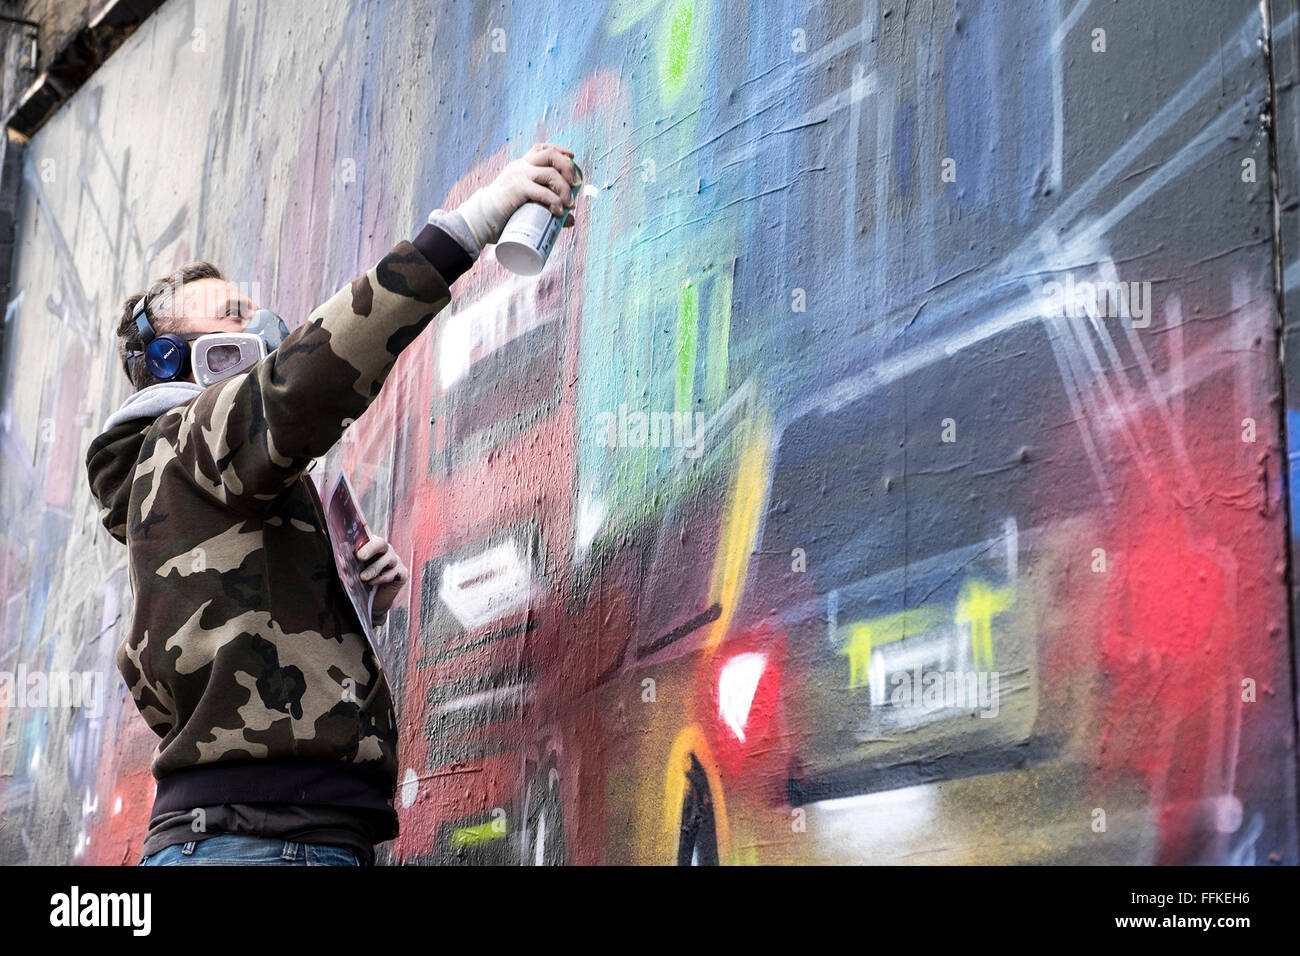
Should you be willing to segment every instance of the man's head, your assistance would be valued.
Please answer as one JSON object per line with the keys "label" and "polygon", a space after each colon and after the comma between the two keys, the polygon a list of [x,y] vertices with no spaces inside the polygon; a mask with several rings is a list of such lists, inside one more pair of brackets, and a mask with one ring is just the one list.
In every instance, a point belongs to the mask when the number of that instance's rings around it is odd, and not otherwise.
{"label": "man's head", "polygon": [[[148,370],[142,355],[133,357],[127,353],[144,348],[133,314],[143,294],[145,301],[145,314],[158,336],[167,333],[185,336],[211,332],[242,332],[257,306],[246,297],[237,286],[227,281],[217,267],[203,260],[189,263],[153,284],[145,293],[132,295],[125,300],[117,327],[119,355],[125,372],[137,390],[159,382]],[[193,382],[193,370],[184,379]]]}

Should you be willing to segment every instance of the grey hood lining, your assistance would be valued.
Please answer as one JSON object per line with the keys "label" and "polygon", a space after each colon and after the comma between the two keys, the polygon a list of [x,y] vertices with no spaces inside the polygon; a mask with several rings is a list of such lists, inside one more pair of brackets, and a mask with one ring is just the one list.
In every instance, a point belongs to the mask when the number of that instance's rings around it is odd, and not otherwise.
{"label": "grey hood lining", "polygon": [[128,396],[118,409],[110,415],[103,425],[102,433],[125,421],[141,418],[153,419],[179,404],[195,397],[203,391],[203,387],[191,382],[179,381],[160,383],[148,386]]}

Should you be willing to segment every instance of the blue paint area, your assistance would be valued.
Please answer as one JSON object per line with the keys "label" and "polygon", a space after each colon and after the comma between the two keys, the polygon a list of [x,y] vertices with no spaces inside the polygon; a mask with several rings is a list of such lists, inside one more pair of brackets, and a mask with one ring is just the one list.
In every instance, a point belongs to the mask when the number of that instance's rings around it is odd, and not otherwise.
{"label": "blue paint area", "polygon": [[916,161],[913,144],[913,129],[915,118],[915,106],[913,102],[908,101],[900,104],[895,114],[894,133],[893,169],[896,191],[905,199],[911,195],[914,165]]}
{"label": "blue paint area", "polygon": [[[1291,448],[1288,444],[1287,457],[1288,462],[1287,477],[1289,489],[1288,493],[1291,523],[1291,536],[1293,540],[1300,540],[1300,472],[1296,471],[1300,463],[1300,449]],[[1289,443],[1300,437],[1300,410],[1288,408],[1286,414],[1286,438]]]}
{"label": "blue paint area", "polygon": [[1044,4],[1020,5],[959,2],[943,45],[944,133],[948,156],[956,160],[956,181],[945,186],[949,205],[965,214],[979,208],[982,215],[1025,223],[1036,206],[1035,178],[1050,164],[1053,111],[1050,60],[1036,53],[1050,42],[1050,24]]}
{"label": "blue paint area", "polygon": [[943,45],[943,83],[945,108],[944,143],[946,147],[944,158],[955,161],[955,179],[944,186],[948,203],[954,210],[963,211],[974,208],[985,194],[987,157],[992,146],[989,113],[995,94],[987,76],[988,19],[972,13],[969,7],[958,7]]}

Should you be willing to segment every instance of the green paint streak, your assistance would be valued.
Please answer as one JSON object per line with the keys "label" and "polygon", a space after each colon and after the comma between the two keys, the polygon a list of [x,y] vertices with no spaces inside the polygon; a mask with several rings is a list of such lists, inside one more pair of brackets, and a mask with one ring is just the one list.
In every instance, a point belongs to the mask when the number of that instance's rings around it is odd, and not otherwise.
{"label": "green paint streak", "polygon": [[501,825],[495,820],[475,826],[456,829],[452,836],[451,843],[453,847],[476,845],[504,837],[507,831],[506,827]]}
{"label": "green paint streak", "polygon": [[693,413],[694,386],[699,320],[699,300],[697,288],[688,281],[682,289],[679,301],[677,329],[676,411],[683,413]]}
{"label": "green paint streak", "polygon": [[689,53],[691,42],[691,28],[693,17],[692,5],[688,2],[681,2],[673,11],[669,28],[668,52],[664,78],[665,86],[674,93],[681,88],[689,65]]}
{"label": "green paint streak", "polygon": [[730,322],[732,307],[732,273],[733,261],[717,277],[713,285],[708,304],[705,396],[709,412],[715,411],[726,400]]}
{"label": "green paint streak", "polygon": [[[653,321],[654,313],[653,301],[647,300],[644,293],[636,299],[633,313],[634,319],[628,331],[632,357],[624,379],[624,388],[629,412],[647,410],[645,390],[647,381],[653,376],[654,337],[643,330]],[[619,487],[644,488],[649,462],[649,448],[619,448],[618,463],[615,477]]]}

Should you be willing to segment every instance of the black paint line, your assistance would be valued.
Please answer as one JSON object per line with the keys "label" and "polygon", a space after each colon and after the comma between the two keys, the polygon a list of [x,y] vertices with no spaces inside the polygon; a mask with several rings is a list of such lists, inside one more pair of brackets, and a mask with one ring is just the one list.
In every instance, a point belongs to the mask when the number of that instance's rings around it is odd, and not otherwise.
{"label": "black paint line", "polygon": [[658,638],[646,646],[637,649],[637,658],[644,658],[659,651],[704,626],[718,619],[721,615],[721,604],[716,602],[705,611],[681,625]]}

